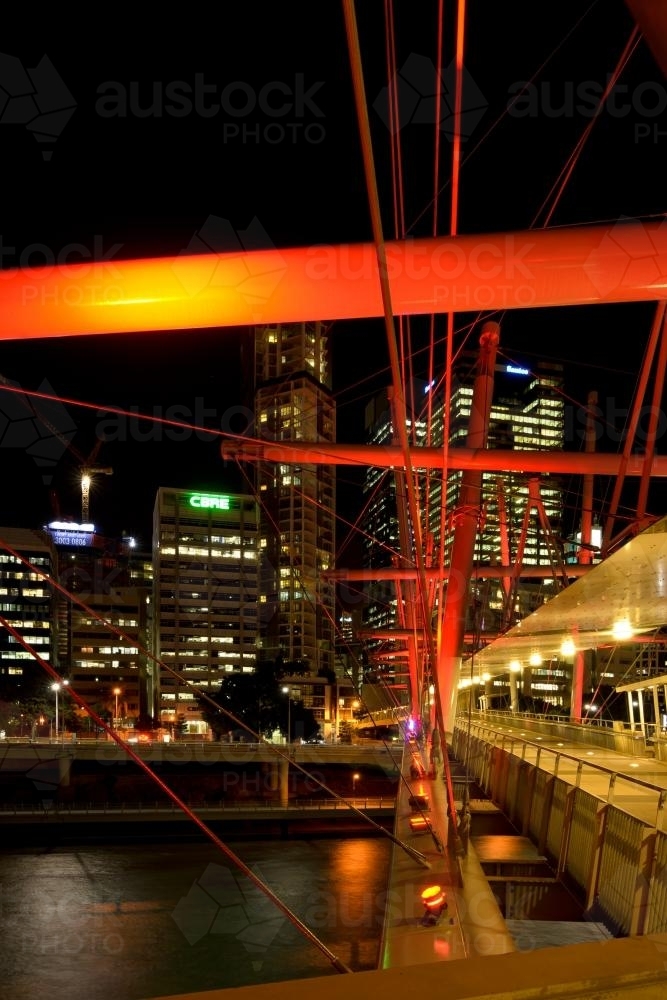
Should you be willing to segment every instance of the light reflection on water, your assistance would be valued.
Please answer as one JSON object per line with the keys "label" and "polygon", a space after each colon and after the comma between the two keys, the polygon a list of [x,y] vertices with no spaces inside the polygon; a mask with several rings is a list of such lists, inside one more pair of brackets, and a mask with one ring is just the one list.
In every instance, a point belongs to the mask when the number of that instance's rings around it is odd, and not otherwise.
{"label": "light reflection on water", "polygon": [[[71,1000],[126,1000],[336,973],[327,958],[221,853],[210,845],[187,843],[144,845],[61,847],[49,849],[9,849],[0,856],[0,993],[15,1000],[32,1000],[39,995],[59,995]],[[354,838],[234,843],[228,845],[325,944],[340,959],[355,971],[376,968],[391,845],[387,838]]]}

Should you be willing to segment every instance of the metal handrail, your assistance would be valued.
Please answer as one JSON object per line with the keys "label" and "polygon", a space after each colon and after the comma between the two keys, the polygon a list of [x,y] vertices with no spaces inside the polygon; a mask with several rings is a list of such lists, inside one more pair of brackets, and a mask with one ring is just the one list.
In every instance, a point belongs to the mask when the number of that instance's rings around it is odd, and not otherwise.
{"label": "metal handrail", "polygon": [[580,787],[582,773],[585,767],[604,773],[609,779],[606,802],[613,804],[615,788],[618,779],[628,782],[658,794],[656,821],[654,826],[659,827],[667,798],[667,789],[638,777],[626,774],[602,764],[584,760],[568,753],[520,736],[503,733],[492,726],[473,720],[469,726],[466,719],[466,736],[473,726],[481,732],[485,731],[495,736],[492,745],[497,746],[497,739],[501,738],[500,749],[505,750],[505,740],[509,741],[509,753],[515,755],[514,744],[518,743],[522,745],[521,759],[525,760],[525,747],[531,747],[536,751],[535,766],[547,771],[540,763],[540,758],[544,752],[554,755],[554,777],[558,777],[558,769],[561,760],[568,760],[576,764],[575,786]]}
{"label": "metal handrail", "polygon": [[[359,809],[386,809],[395,808],[396,801],[394,797],[377,796],[370,796],[361,798],[355,797],[343,801],[338,799],[314,799],[294,800],[286,805],[270,800],[254,800],[246,802],[228,802],[221,800],[217,803],[185,803],[196,812],[213,811],[227,811],[231,812],[250,811],[265,812],[290,810],[299,811],[317,810],[326,812],[348,810],[352,807]],[[16,815],[42,815],[47,812],[63,815],[87,814],[128,813],[165,812],[176,813],[180,811],[173,802],[160,803],[156,801],[152,804],[118,802],[120,803],[54,803],[50,806],[38,805],[34,803],[0,803],[0,812]]]}

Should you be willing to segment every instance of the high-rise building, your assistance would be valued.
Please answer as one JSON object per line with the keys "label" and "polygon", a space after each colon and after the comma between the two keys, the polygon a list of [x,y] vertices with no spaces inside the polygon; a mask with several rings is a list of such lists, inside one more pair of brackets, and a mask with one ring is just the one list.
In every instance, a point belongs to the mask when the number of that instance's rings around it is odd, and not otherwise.
{"label": "high-rise building", "polygon": [[[63,589],[56,592],[58,656],[61,671],[75,689],[99,715],[108,719],[120,717],[127,724],[153,711],[149,693],[153,672],[149,655],[152,588],[149,555],[137,553],[132,538],[108,538],[97,532],[93,524],[60,520],[49,523],[44,529],[57,552],[57,580]],[[81,723],[88,724],[82,713]]]}
{"label": "high-rise building", "polygon": [[115,719],[114,725],[131,725],[139,718],[150,714],[148,701],[149,679],[153,674],[147,654],[150,593],[144,588],[113,586],[96,592],[78,594],[87,607],[73,606],[68,621],[70,666],[68,676],[73,687],[99,715]]}
{"label": "high-rise building", "polygon": [[[335,547],[335,469],[326,465],[265,464],[258,466],[257,485],[261,522],[261,604],[260,608],[262,656],[302,664],[315,674],[322,668],[334,671],[334,648],[335,587],[322,573],[333,566]],[[332,396],[326,332],[321,322],[255,328],[255,415],[258,436],[271,441],[286,441],[335,442],[335,404]]]}
{"label": "high-rise building", "polygon": [[[57,656],[56,621],[53,589],[39,574],[53,575],[56,561],[55,549],[46,534],[26,529],[6,527],[0,529],[1,537],[16,555],[0,547],[0,613],[39,656],[58,668]],[[0,627],[0,697],[9,702],[30,697],[51,681],[29,651],[23,648],[19,640],[5,629]],[[29,562],[29,567],[18,556]]]}
{"label": "high-rise building", "polygon": [[[364,505],[363,526],[364,563],[367,568],[379,568],[397,565],[401,547],[395,476],[393,470],[369,466],[365,471],[363,486]],[[368,583],[363,619],[364,629],[390,628],[396,624],[397,606],[396,587],[381,580]],[[372,398],[365,408],[365,441],[373,445],[390,445],[398,443],[391,405],[391,393],[387,389]],[[418,447],[426,444],[427,428],[425,405],[426,382],[415,380],[411,383],[406,402],[406,431],[411,444]]]}
{"label": "high-rise building", "polygon": [[157,718],[164,724],[185,722],[190,733],[206,733],[207,727],[199,710],[196,695],[187,682],[212,694],[216,693],[224,676],[235,671],[253,671],[257,660],[258,580],[259,531],[257,505],[253,497],[161,487],[158,491],[154,513],[153,555],[154,569],[154,652],[175,674],[161,668],[156,689]]}
{"label": "high-rise building", "polygon": [[[525,616],[556,592],[552,570],[558,557],[563,509],[563,489],[558,477],[542,474],[538,489],[532,489],[526,476],[485,472],[482,476],[481,516],[473,560],[480,566],[515,562],[522,544],[522,564],[544,566],[544,580],[521,583],[509,600],[498,579],[471,583],[468,631],[494,635],[500,628]],[[539,361],[527,366],[496,364],[487,447],[514,450],[563,450],[566,414],[562,393],[563,371],[561,365]],[[369,469],[364,482],[365,508],[363,523],[367,566],[377,568],[399,563],[395,554],[400,548],[395,477],[388,470]],[[443,404],[440,392],[428,403],[428,393],[437,391],[423,383],[414,383],[406,394],[408,438],[416,445],[442,446],[444,435]],[[452,379],[449,427],[449,449],[466,446],[478,355],[474,351],[460,354]],[[442,475],[436,471],[420,477],[419,499],[425,522],[422,526],[426,565],[437,565],[442,529]],[[397,612],[397,587],[379,580],[368,585],[364,624],[368,630],[404,626]],[[366,439],[369,444],[396,443],[388,393],[373,399],[366,410]],[[446,564],[450,557],[463,474],[456,469],[448,473],[445,489],[446,507],[444,550]],[[378,642],[368,647],[378,659]],[[533,507],[537,496],[543,517]],[[527,521],[526,510],[533,512]],[[431,430],[428,434],[429,410]]]}
{"label": "high-rise building", "polygon": [[[481,515],[474,558],[478,565],[513,564],[520,553],[522,565],[545,567],[545,578],[540,584],[522,582],[511,597],[511,607],[507,607],[507,596],[497,580],[493,584],[477,583],[472,589],[473,600],[487,611],[485,627],[491,631],[515,623],[555,594],[553,569],[562,556],[563,485],[558,477],[543,472],[539,478],[539,488],[532,493],[528,477],[513,473],[485,473],[482,477]],[[562,451],[564,445],[565,415],[562,365],[537,360],[529,366],[496,364],[494,381],[494,397],[491,405],[488,440],[488,449]],[[450,448],[465,447],[475,378],[474,355],[464,355],[458,365],[452,388],[450,435]],[[448,525],[454,523],[462,475],[459,471],[449,472],[447,484]],[[453,534],[450,529],[446,543],[446,551],[450,547]],[[539,500],[541,512],[532,504],[536,496]]]}

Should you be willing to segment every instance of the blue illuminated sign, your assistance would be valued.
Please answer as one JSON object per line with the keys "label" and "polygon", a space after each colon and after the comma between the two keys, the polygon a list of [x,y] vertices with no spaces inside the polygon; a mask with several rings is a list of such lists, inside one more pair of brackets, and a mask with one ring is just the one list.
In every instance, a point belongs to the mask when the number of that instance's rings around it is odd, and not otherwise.
{"label": "blue illuminated sign", "polygon": [[51,529],[51,537],[56,545],[75,546],[88,546],[92,544],[93,535],[89,533],[65,530]]}
{"label": "blue illuminated sign", "polygon": [[511,374],[522,375],[529,375],[530,373],[528,369],[520,367],[515,366],[508,364],[506,367],[506,372]]}

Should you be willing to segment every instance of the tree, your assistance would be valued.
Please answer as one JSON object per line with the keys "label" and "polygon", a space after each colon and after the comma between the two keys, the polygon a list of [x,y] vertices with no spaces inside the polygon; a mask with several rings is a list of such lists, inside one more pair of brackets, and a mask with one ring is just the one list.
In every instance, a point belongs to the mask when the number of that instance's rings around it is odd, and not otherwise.
{"label": "tree", "polygon": [[[135,720],[135,727],[137,730],[150,731],[160,728],[160,722],[152,716],[145,712],[141,712]],[[100,714],[102,718],[105,718],[105,713],[103,710]]]}
{"label": "tree", "polygon": [[[254,673],[234,673],[223,679],[218,693],[212,699],[230,714],[217,710],[205,699],[200,699],[199,703],[202,714],[218,739],[233,734],[252,741],[254,733],[265,736],[277,729],[286,734],[289,715],[292,733],[307,738],[318,732],[318,726],[312,711],[304,707],[301,701],[292,700],[288,710],[286,696],[281,689],[282,671],[292,677],[291,664],[274,663],[270,661],[257,661]],[[248,729],[238,724],[243,723]]]}

